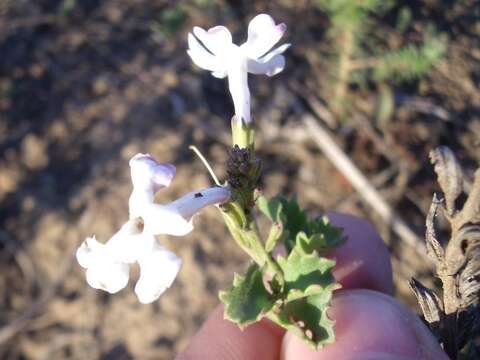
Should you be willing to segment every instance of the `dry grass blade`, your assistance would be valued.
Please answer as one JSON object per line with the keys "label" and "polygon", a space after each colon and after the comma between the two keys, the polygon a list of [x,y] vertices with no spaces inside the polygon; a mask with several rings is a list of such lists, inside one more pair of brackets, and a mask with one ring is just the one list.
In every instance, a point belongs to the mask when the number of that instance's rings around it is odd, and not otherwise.
{"label": "dry grass blade", "polygon": [[435,265],[441,263],[444,259],[444,250],[437,238],[434,223],[437,213],[440,202],[435,193],[431,205],[429,212],[427,216],[426,225],[426,232],[425,236],[426,238],[426,242],[427,254],[435,261]]}
{"label": "dry grass blade", "polygon": [[430,157],[431,161],[434,165],[435,170],[438,176],[438,181],[445,195],[446,201],[446,208],[449,215],[453,215],[455,208],[455,201],[463,191],[463,175],[462,170],[455,158],[453,152],[448,147],[442,146],[430,152]]}
{"label": "dry grass blade", "polygon": [[426,287],[413,277],[409,284],[421,308],[424,315],[425,320],[431,325],[431,328],[436,336],[439,337],[439,329],[440,323],[443,319],[443,312],[442,303],[436,294],[432,291]]}
{"label": "dry grass blade", "polygon": [[423,256],[425,252],[420,246],[420,239],[394,211],[375,188],[371,184],[367,178],[349,158],[335,142],[325,129],[323,129],[311,115],[305,115],[304,120],[308,132],[318,146],[332,163],[349,181],[362,197],[372,208],[391,228],[405,244],[413,248]]}

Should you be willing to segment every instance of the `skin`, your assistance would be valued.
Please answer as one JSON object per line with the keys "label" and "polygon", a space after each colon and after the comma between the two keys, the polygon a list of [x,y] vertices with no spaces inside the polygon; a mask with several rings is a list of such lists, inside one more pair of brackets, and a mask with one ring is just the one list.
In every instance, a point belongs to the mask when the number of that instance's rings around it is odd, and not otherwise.
{"label": "skin", "polygon": [[223,319],[223,308],[218,305],[184,352],[178,355],[177,360],[206,359],[221,359],[244,360],[254,359],[315,360],[331,359],[340,360],[402,360],[411,359],[434,360],[448,360],[435,339],[416,315],[392,297],[392,271],[388,249],[374,228],[367,221],[348,215],[332,213],[328,216],[335,225],[343,228],[350,240],[331,255],[338,261],[333,275],[343,286],[342,290],[335,292],[329,316],[336,321],[336,342],[318,351],[313,351],[293,334],[286,332],[268,320],[263,320],[241,331],[236,325]]}

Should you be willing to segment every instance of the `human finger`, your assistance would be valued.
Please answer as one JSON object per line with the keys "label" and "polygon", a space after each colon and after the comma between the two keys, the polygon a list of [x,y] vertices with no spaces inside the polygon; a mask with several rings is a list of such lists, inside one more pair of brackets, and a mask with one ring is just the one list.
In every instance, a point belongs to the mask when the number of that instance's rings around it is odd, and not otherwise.
{"label": "human finger", "polygon": [[336,323],[336,341],[332,344],[319,351],[314,351],[295,335],[289,332],[284,335],[282,346],[281,359],[286,360],[378,360],[398,360],[402,359],[419,360],[449,360],[431,333],[416,315],[393,298],[375,291],[365,290],[345,290],[337,293],[333,300],[329,315]]}
{"label": "human finger", "polygon": [[223,318],[223,306],[218,306],[210,316],[199,331],[194,337],[187,349],[175,359],[180,360],[207,359],[217,359],[248,360],[252,359],[273,360],[279,358],[281,343],[284,331],[280,328],[266,319],[247,327],[243,331],[239,329],[237,325]]}
{"label": "human finger", "polygon": [[334,276],[342,285],[343,289],[363,288],[375,290],[389,294],[391,294],[393,289],[392,270],[389,251],[386,245],[378,233],[368,221],[354,216],[340,213],[330,212],[328,216],[332,224],[343,229],[344,233],[347,237],[346,243],[334,250],[330,257],[335,258],[337,262],[333,271]]}

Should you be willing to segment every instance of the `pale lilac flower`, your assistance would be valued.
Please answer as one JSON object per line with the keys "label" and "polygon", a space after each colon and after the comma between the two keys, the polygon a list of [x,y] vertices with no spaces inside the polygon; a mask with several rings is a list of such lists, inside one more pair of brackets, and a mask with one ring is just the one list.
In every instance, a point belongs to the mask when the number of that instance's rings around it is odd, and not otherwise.
{"label": "pale lilac flower", "polygon": [[272,76],[282,71],[285,65],[285,58],[282,54],[291,44],[284,44],[274,50],[270,51],[283,35],[287,26],[283,23],[277,25],[269,14],[259,14],[250,21],[248,28],[248,37],[246,42],[239,46],[232,43],[232,35],[225,26],[218,26],[205,30],[199,27],[194,27],[193,32],[188,35],[188,54],[196,65],[212,72],[213,77],[222,78],[228,76],[229,87],[234,103],[236,119],[247,123],[251,122],[250,105],[250,95],[248,85],[248,73],[261,74]]}
{"label": "pale lilac flower", "polygon": [[162,234],[181,236],[188,234],[193,228],[192,220],[193,216],[206,206],[225,202],[229,200],[230,194],[228,189],[221,187],[215,187],[189,193],[168,204],[164,205],[154,203],[154,198],[156,191],[169,185],[175,174],[175,166],[168,164],[159,164],[149,155],[137,154],[130,161],[133,189],[129,202],[130,218],[113,237],[104,244],[100,243],[93,237],[87,238],[77,251],[76,256],[80,265],[86,269],[86,277],[88,284],[94,288],[99,289],[112,293],[118,292],[128,284],[130,265],[137,262],[140,268],[140,277],[135,287],[135,291],[140,302],[147,303],[155,301],[173,282],[181,266],[181,261],[174,253],[167,250],[158,243],[154,236]]}

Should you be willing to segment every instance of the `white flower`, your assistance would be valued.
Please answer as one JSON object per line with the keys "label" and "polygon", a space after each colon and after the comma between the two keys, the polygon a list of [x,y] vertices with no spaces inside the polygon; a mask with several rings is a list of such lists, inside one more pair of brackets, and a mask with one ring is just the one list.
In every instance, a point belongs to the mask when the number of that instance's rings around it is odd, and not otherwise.
{"label": "white flower", "polygon": [[282,54],[291,44],[285,44],[271,51],[272,47],[280,40],[286,30],[286,25],[283,23],[276,25],[271,16],[266,14],[259,14],[250,21],[248,28],[248,37],[246,42],[240,46],[233,44],[231,34],[225,26],[218,26],[205,30],[199,27],[194,27],[193,32],[188,35],[188,54],[196,65],[204,69],[211,71],[213,76],[220,78],[228,77],[229,87],[234,103],[236,119],[247,123],[251,122],[250,105],[250,96],[247,77],[247,73],[260,74],[272,76],[282,71],[285,65],[285,58]]}
{"label": "white flower", "polygon": [[220,187],[211,188],[189,193],[169,204],[163,205],[154,203],[154,196],[156,191],[169,185],[175,174],[175,166],[168,164],[159,164],[149,155],[137,154],[130,161],[133,190],[129,200],[130,218],[113,237],[104,244],[100,243],[93,237],[87,238],[77,251],[76,256],[80,265],[86,269],[86,277],[88,284],[94,288],[99,289],[112,293],[118,292],[128,284],[130,265],[137,262],[140,268],[140,277],[135,287],[135,291],[140,302],[145,303],[150,303],[156,300],[173,282],[181,266],[181,261],[177,256],[160,245],[153,235],[165,234],[172,235],[185,235],[193,229],[192,217],[207,205],[222,203],[229,200],[230,194],[228,189]]}
{"label": "white flower", "polygon": [[89,285],[96,289],[100,289],[115,294],[128,284],[130,263],[138,262],[140,269],[140,277],[135,287],[135,291],[140,302],[146,304],[154,301],[172,284],[181,266],[181,260],[173,253],[160,246],[153,235],[149,235],[143,232],[143,223],[138,219],[129,220],[106,244],[99,243],[94,237],[87,238],[77,251],[76,256],[80,265],[86,269],[86,278]]}

